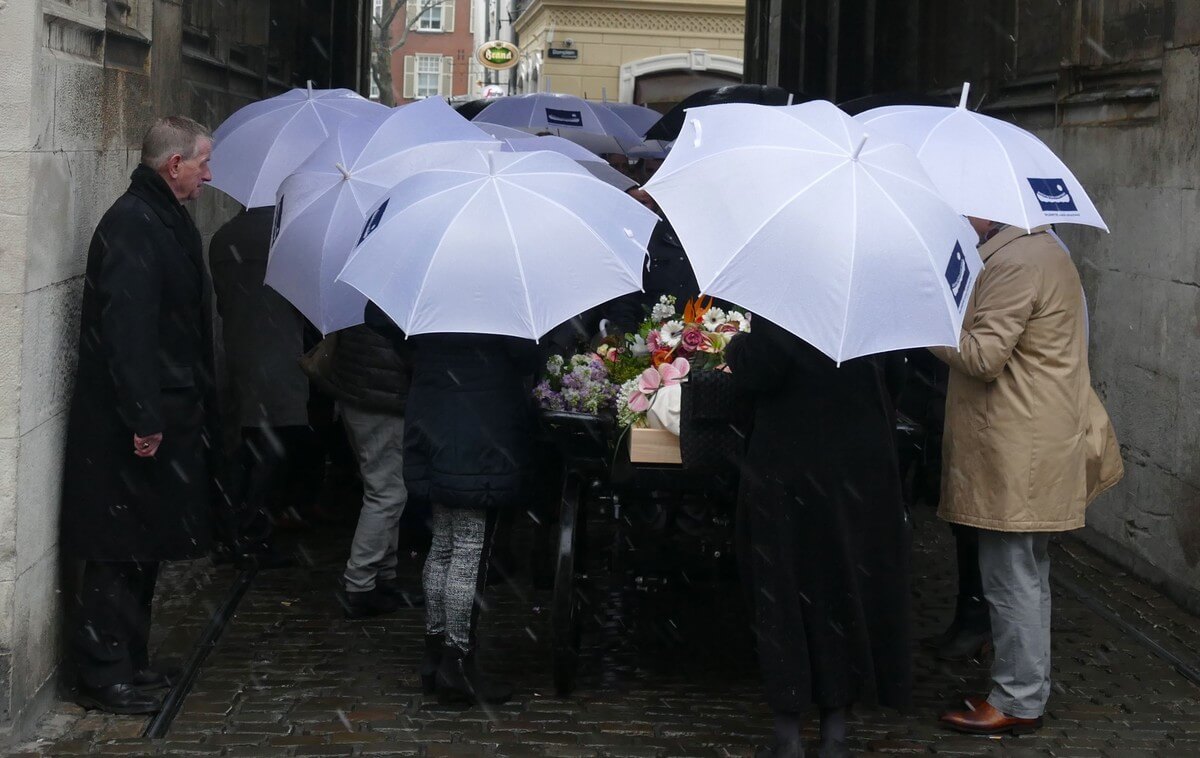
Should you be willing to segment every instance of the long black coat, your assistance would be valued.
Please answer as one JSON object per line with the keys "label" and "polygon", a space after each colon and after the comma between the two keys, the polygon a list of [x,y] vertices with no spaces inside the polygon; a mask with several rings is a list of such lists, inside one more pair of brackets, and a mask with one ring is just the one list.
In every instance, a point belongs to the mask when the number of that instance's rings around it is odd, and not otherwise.
{"label": "long black coat", "polygon": [[535,342],[507,337],[459,334],[432,334],[411,337],[408,341],[413,372],[405,417],[404,476],[411,496],[448,507],[493,508],[513,505],[519,500],[532,451],[532,420],[529,397],[530,378],[537,366],[538,356]]}
{"label": "long black coat", "polygon": [[760,657],[770,705],[776,711],[797,712],[813,704],[838,708],[875,693],[882,704],[904,708],[910,699],[909,572],[910,525],[902,501],[894,437],[894,415],[877,358],[847,361],[839,368],[825,355],[763,318],[755,316],[751,333],[737,336],[728,347],[728,363],[738,386],[754,395],[755,412],[742,474],[739,497],[739,552],[752,603]]}
{"label": "long black coat", "polygon": [[308,420],[309,383],[298,363],[304,351],[304,317],[281,295],[263,283],[267,266],[274,216],[272,206],[240,212],[213,234],[209,251],[209,264],[212,274],[218,312],[222,320],[222,341],[237,408],[238,423],[243,427],[307,426]]}
{"label": "long black coat", "polygon": [[[213,398],[209,281],[203,263],[201,237],[191,218],[161,178],[146,166],[135,169],[129,190],[106,212],[95,232],[89,250],[83,294],[77,377],[68,425],[61,531],[66,556],[94,560],[168,560],[194,558],[207,551],[211,537],[216,453],[210,445],[218,418]],[[161,432],[164,438],[155,458],[139,458],[133,454],[133,434],[144,436]]]}

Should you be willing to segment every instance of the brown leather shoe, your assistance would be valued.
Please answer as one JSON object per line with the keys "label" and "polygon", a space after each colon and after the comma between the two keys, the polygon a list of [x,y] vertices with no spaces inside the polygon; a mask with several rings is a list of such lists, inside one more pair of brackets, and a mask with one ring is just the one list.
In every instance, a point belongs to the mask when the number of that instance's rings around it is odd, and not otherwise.
{"label": "brown leather shoe", "polygon": [[1042,727],[1043,721],[1041,717],[1034,719],[1017,718],[1006,715],[984,700],[972,709],[969,707],[974,704],[968,701],[968,711],[950,711],[943,714],[940,719],[941,724],[956,731],[973,734],[989,735],[1007,732],[1014,735],[1031,733]]}

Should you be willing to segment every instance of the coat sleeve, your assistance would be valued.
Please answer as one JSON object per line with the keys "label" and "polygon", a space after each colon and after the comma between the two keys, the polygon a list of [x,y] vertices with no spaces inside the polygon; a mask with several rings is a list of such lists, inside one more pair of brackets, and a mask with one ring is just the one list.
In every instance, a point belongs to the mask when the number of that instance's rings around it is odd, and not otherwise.
{"label": "coat sleeve", "polygon": [[992,264],[976,288],[974,310],[969,323],[964,321],[957,352],[944,347],[931,349],[953,369],[984,382],[994,381],[1002,372],[1025,329],[1034,308],[1037,293],[1036,270],[1017,262],[1002,261]]}
{"label": "coat sleeve", "polygon": [[756,316],[750,333],[738,334],[732,339],[726,349],[726,360],[738,387],[754,392],[770,392],[784,385],[791,371],[792,360],[789,351],[780,349],[771,332],[779,328]]}
{"label": "coat sleeve", "polygon": [[107,348],[106,358],[116,391],[118,411],[124,423],[141,437],[165,431],[165,423],[162,417],[159,358],[159,316],[162,293],[162,273],[159,258],[162,252],[155,244],[151,223],[122,219],[100,232],[105,249],[95,285],[103,303],[100,316],[101,341]]}

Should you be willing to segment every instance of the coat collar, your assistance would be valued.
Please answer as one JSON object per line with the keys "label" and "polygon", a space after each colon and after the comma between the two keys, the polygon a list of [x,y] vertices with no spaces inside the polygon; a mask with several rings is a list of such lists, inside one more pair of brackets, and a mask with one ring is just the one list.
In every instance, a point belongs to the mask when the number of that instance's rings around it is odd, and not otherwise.
{"label": "coat collar", "polygon": [[982,261],[986,263],[988,259],[1005,246],[1022,237],[1043,232],[1050,229],[1049,225],[1037,227],[1028,231],[1018,226],[1008,226],[996,234],[978,248],[978,252]]}
{"label": "coat collar", "polygon": [[152,169],[144,165],[138,165],[131,174],[131,183],[128,191],[148,204],[165,224],[174,228],[191,221],[190,217],[161,176]]}

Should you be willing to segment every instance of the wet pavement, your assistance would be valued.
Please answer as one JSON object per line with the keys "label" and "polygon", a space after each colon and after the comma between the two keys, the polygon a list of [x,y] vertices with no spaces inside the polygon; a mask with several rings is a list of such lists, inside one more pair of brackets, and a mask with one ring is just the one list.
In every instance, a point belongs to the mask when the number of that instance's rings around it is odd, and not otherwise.
{"label": "wet pavement", "polygon": [[[346,525],[299,538],[301,567],[260,573],[203,670],[165,740],[140,739],[146,719],[88,714],[65,704],[47,717],[39,739],[20,748],[27,755],[140,755],[683,756],[748,756],[768,737],[771,719],[763,701],[736,585],[729,576],[728,555],[713,559],[720,540],[680,535],[665,541],[643,539],[646,524],[615,528],[610,523],[592,536],[593,605],[586,623],[578,689],[567,699],[553,694],[548,591],[531,589],[527,573],[490,588],[481,634],[486,668],[517,683],[515,702],[489,710],[448,710],[422,697],[414,670],[421,651],[421,612],[409,610],[367,621],[346,621],[333,595],[352,531]],[[862,754],[1200,756],[1200,690],[1132,637],[1088,608],[1058,583],[1054,611],[1054,687],[1044,728],[1035,735],[1002,739],[956,735],[936,726],[936,715],[960,693],[982,692],[987,670],[982,665],[938,663],[925,649],[915,649],[915,708],[907,714],[857,708],[851,725],[852,749]],[[1055,546],[1053,571],[1183,660],[1200,664],[1200,623],[1170,601],[1068,538]],[[168,576],[156,636],[163,654],[187,655],[186,643],[235,579],[234,571],[201,563],[175,568]],[[938,631],[951,614],[953,546],[948,530],[923,509],[917,513],[914,568],[914,630],[918,638]],[[401,570],[415,588],[421,557],[407,554]],[[519,530],[518,548],[528,547],[528,533]],[[666,563],[686,568],[666,573]]]}

